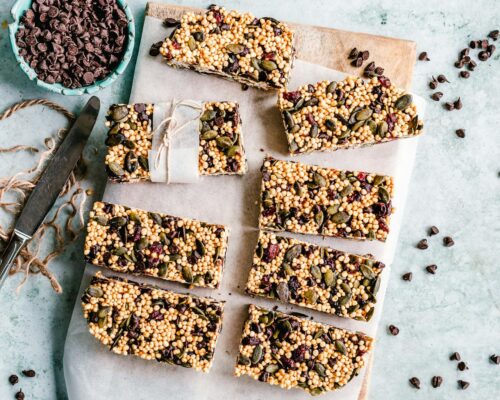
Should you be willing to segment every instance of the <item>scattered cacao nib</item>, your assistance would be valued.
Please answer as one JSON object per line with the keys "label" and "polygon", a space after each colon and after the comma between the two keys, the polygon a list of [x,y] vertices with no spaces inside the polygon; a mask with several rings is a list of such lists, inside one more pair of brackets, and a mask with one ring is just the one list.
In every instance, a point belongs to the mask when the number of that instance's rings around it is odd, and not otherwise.
{"label": "scattered cacao nib", "polygon": [[494,354],[490,356],[490,358],[491,362],[497,365],[500,365],[500,355],[496,355]]}
{"label": "scattered cacao nib", "polygon": [[30,369],[31,370],[24,370],[23,369],[22,374],[26,377],[32,378],[36,376],[36,372],[34,370]]}
{"label": "scattered cacao nib", "polygon": [[431,226],[429,229],[429,236],[433,236],[438,234],[439,233],[439,229],[435,226]]}
{"label": "scattered cacao nib", "polygon": [[418,389],[420,389],[420,381],[417,377],[413,377],[409,379],[409,383],[415,388]]}
{"label": "scattered cacao nib", "polygon": [[423,61],[430,61],[430,57],[429,59],[427,52],[423,51],[425,52],[421,52],[418,57],[418,60]]}
{"label": "scattered cacao nib", "polygon": [[9,383],[12,385],[14,385],[18,383],[19,381],[19,377],[17,375],[13,374],[9,377]]}
{"label": "scattered cacao nib", "polygon": [[431,99],[435,100],[433,101],[438,101],[442,98],[443,94],[442,92],[436,92],[431,95]]}
{"label": "scattered cacao nib", "polygon": [[389,325],[388,329],[391,335],[396,336],[398,335],[400,331],[399,332],[399,328],[394,325]]}
{"label": "scattered cacao nib", "polygon": [[454,245],[455,244],[453,238],[448,236],[447,236],[443,238],[443,243],[445,247],[450,247]]}
{"label": "scattered cacao nib", "polygon": [[450,360],[453,361],[460,361],[461,359],[461,357],[459,353],[457,352],[455,352],[450,355]]}
{"label": "scattered cacao nib", "polygon": [[440,387],[443,381],[443,378],[440,376],[434,376],[431,381],[432,387],[435,388],[436,388]]}
{"label": "scattered cacao nib", "polygon": [[457,366],[457,369],[461,371],[464,371],[469,369],[468,367],[464,361],[460,361]]}
{"label": "scattered cacao nib", "polygon": [[464,138],[465,136],[465,130],[461,128],[455,131],[456,135],[460,138]]}
{"label": "scattered cacao nib", "polygon": [[419,249],[424,250],[428,248],[428,244],[427,239],[423,239],[418,242],[417,247]]}
{"label": "scattered cacao nib", "polygon": [[470,383],[462,380],[458,380],[457,383],[458,381],[459,388],[463,390],[467,389],[470,385]]}
{"label": "scattered cacao nib", "polygon": [[429,265],[426,267],[426,271],[431,274],[435,274],[437,269],[437,266],[433,264],[434,265]]}
{"label": "scattered cacao nib", "polygon": [[402,275],[402,279],[406,281],[412,281],[413,274],[411,272],[407,272],[409,273],[406,273]]}
{"label": "scattered cacao nib", "polygon": [[468,79],[470,76],[470,72],[464,70],[459,73],[459,75],[461,78]]}

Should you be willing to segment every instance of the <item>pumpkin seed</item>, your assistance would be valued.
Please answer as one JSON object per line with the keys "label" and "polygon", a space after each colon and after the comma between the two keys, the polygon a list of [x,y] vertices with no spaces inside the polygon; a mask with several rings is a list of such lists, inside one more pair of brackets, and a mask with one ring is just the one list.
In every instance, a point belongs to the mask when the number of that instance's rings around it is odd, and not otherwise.
{"label": "pumpkin seed", "polygon": [[350,288],[347,284],[343,282],[340,286],[342,290],[343,290],[345,294],[349,294],[351,293],[351,289]]}
{"label": "pumpkin seed", "polygon": [[276,63],[270,60],[262,60],[260,64],[261,68],[265,70],[266,71],[270,72],[278,68]]}
{"label": "pumpkin seed", "polygon": [[388,131],[388,125],[386,121],[382,121],[378,124],[377,128],[377,132],[376,130],[377,135],[383,138],[385,137]]}
{"label": "pumpkin seed", "polygon": [[248,366],[251,364],[251,361],[249,357],[245,356],[240,354],[238,358],[238,364]]}
{"label": "pumpkin seed", "polygon": [[325,334],[325,331],[321,328],[315,333],[316,334],[312,337],[316,340]]}
{"label": "pumpkin seed", "polygon": [[238,155],[239,149],[240,151],[240,146],[231,146],[227,151],[227,156],[230,157],[234,157],[237,153]]}
{"label": "pumpkin seed", "polygon": [[166,263],[162,263],[159,267],[158,276],[161,277],[165,277],[167,273],[168,269],[168,264]]}
{"label": "pumpkin seed", "polygon": [[117,106],[113,108],[111,118],[116,122],[124,122],[124,119],[126,119],[128,115],[129,111],[127,106],[125,105],[120,105],[122,106]]}
{"label": "pumpkin seed", "polygon": [[122,176],[126,173],[125,172],[120,165],[114,162],[110,162],[108,165],[109,168],[114,175],[118,176]]}
{"label": "pumpkin seed", "polygon": [[316,363],[315,364],[314,368],[316,372],[317,372],[319,376],[324,377],[326,376],[326,370],[322,363]]}
{"label": "pumpkin seed", "polygon": [[206,254],[206,250],[205,246],[202,241],[201,241],[198,239],[196,239],[196,249],[198,253],[202,256],[204,256]]}
{"label": "pumpkin seed", "polygon": [[114,124],[112,128],[108,131],[108,135],[114,135],[118,133],[120,129],[120,125],[121,124],[118,123]]}
{"label": "pumpkin seed", "polygon": [[200,120],[203,121],[208,121],[213,120],[216,116],[216,111],[212,110],[207,110],[201,115]]}
{"label": "pumpkin seed", "polygon": [[360,270],[363,276],[368,279],[372,279],[375,278],[375,275],[373,271],[369,266],[363,264],[360,266]]}
{"label": "pumpkin seed", "polygon": [[205,34],[203,32],[199,31],[198,32],[194,32],[192,35],[195,41],[196,40],[198,42],[203,42],[205,39]]}
{"label": "pumpkin seed", "polygon": [[401,111],[405,110],[412,102],[412,96],[409,94],[405,94],[398,98],[395,103],[395,108]]}
{"label": "pumpkin seed", "polygon": [[374,177],[373,184],[374,186],[378,186],[385,181],[385,176],[378,175]]}
{"label": "pumpkin seed", "polygon": [[322,279],[322,275],[321,271],[319,267],[315,265],[314,264],[311,268],[311,274],[315,279],[320,280]]}
{"label": "pumpkin seed", "polygon": [[148,245],[149,244],[147,238],[143,237],[137,242],[135,246],[137,250],[141,251],[145,249]]}
{"label": "pumpkin seed", "polygon": [[191,51],[193,51],[197,48],[196,41],[193,36],[190,36],[188,40],[188,46]]}
{"label": "pumpkin seed", "polygon": [[310,289],[305,292],[304,292],[303,296],[307,303],[310,304],[314,304],[316,303],[318,298],[318,294],[315,290],[311,289]]}
{"label": "pumpkin seed", "polygon": [[263,350],[261,345],[257,345],[254,349],[251,360],[252,364],[254,364],[254,365],[259,363],[261,359],[263,354]]}
{"label": "pumpkin seed", "polygon": [[378,193],[380,201],[387,204],[389,202],[390,198],[389,192],[388,192],[386,188],[382,186],[379,186],[378,189]]}
{"label": "pumpkin seed", "polygon": [[217,146],[221,148],[229,148],[231,147],[233,143],[231,139],[232,138],[230,138],[226,136],[220,136],[216,138],[216,140]]}
{"label": "pumpkin seed", "polygon": [[340,194],[345,197],[345,196],[349,196],[354,190],[353,186],[351,184],[347,184],[341,191]]}
{"label": "pumpkin seed", "polygon": [[324,220],[324,213],[321,209],[316,212],[314,218],[316,223],[320,228],[323,224]]}
{"label": "pumpkin seed", "polygon": [[313,138],[317,138],[319,134],[319,130],[318,125],[315,124],[311,126],[310,132],[310,136]]}
{"label": "pumpkin seed", "polygon": [[128,250],[124,247],[120,247],[113,249],[111,252],[113,255],[120,256],[124,255],[127,251]]}
{"label": "pumpkin seed", "polygon": [[294,123],[292,115],[288,111],[284,111],[283,113],[285,122],[287,126],[289,129],[293,127],[294,125]]}
{"label": "pumpkin seed", "polygon": [[365,122],[366,121],[357,121],[352,127],[352,131],[356,132],[357,130],[363,126],[364,126]]}
{"label": "pumpkin seed", "polygon": [[381,278],[382,277],[378,276],[374,283],[372,288],[371,293],[374,296],[376,296],[380,288],[381,282]]}
{"label": "pumpkin seed", "polygon": [[106,226],[108,223],[108,218],[106,216],[98,215],[100,216],[96,216],[92,219],[94,220],[100,225],[102,226]]}
{"label": "pumpkin seed", "polygon": [[218,134],[217,131],[213,130],[209,130],[205,132],[200,136],[201,141],[202,140],[210,140],[216,138]]}
{"label": "pumpkin seed", "polygon": [[191,267],[188,265],[184,265],[182,268],[182,274],[183,278],[186,282],[191,283],[193,280],[193,273]]}
{"label": "pumpkin seed", "polygon": [[331,131],[335,130],[336,125],[334,121],[330,119],[326,119],[328,120],[325,120],[325,125],[327,129]]}
{"label": "pumpkin seed", "polygon": [[316,388],[309,389],[309,393],[313,396],[315,396],[319,395],[323,393],[323,389],[320,387],[314,387]]}
{"label": "pumpkin seed", "polygon": [[243,52],[244,50],[244,46],[240,44],[228,44],[227,46],[226,44],[226,49],[230,52],[234,54],[239,54]]}
{"label": "pumpkin seed", "polygon": [[372,110],[368,108],[365,108],[361,110],[356,114],[356,119],[359,121],[364,121],[371,117],[373,113],[373,111]]}
{"label": "pumpkin seed", "polygon": [[127,219],[124,217],[113,217],[109,222],[110,225],[114,227],[118,227],[118,228],[122,227],[127,224]]}
{"label": "pumpkin seed", "polygon": [[341,224],[345,223],[349,221],[350,217],[348,213],[344,211],[340,211],[333,215],[332,214],[331,221],[336,224]]}
{"label": "pumpkin seed", "polygon": [[166,244],[166,245],[170,244],[170,241],[167,236],[165,232],[161,232],[159,235],[159,236],[161,243]]}
{"label": "pumpkin seed", "polygon": [[287,282],[280,282],[277,287],[277,294],[279,298],[282,302],[288,302],[290,295],[290,294]]}
{"label": "pumpkin seed", "polygon": [[138,163],[137,158],[134,152],[130,151],[126,154],[125,159],[125,168],[128,172],[132,173],[136,171],[138,167]]}
{"label": "pumpkin seed", "polygon": [[320,174],[315,172],[313,176],[313,180],[318,186],[323,187],[327,186],[327,180]]}
{"label": "pumpkin seed", "polygon": [[157,213],[150,212],[149,215],[150,218],[153,219],[154,223],[161,226],[163,221],[162,222],[162,217]]}
{"label": "pumpkin seed", "polygon": [[289,264],[284,264],[283,268],[287,276],[293,275],[294,271],[293,270]]}
{"label": "pumpkin seed", "polygon": [[266,367],[265,371],[271,374],[272,374],[278,371],[279,369],[279,368],[278,364],[270,364]]}
{"label": "pumpkin seed", "polygon": [[365,319],[368,323],[372,317],[374,313],[375,309],[373,308],[371,308],[366,314]]}
{"label": "pumpkin seed", "polygon": [[335,285],[337,278],[337,274],[332,271],[333,270],[328,269],[324,274],[323,278],[326,285],[326,286],[331,287],[332,287]]}
{"label": "pumpkin seed", "polygon": [[336,350],[342,354],[342,355],[346,355],[347,354],[347,350],[345,346],[342,341],[338,340],[335,341],[335,346]]}
{"label": "pumpkin seed", "polygon": [[125,140],[123,143],[124,146],[132,150],[135,149],[136,146],[134,142],[130,140]]}
{"label": "pumpkin seed", "polygon": [[259,60],[255,57],[251,59],[251,63],[253,68],[258,71],[261,71],[262,70],[259,64]]}
{"label": "pumpkin seed", "polygon": [[292,262],[293,260],[294,259],[300,255],[302,251],[302,245],[298,244],[297,244],[293,246],[286,252],[284,257],[285,261]]}
{"label": "pumpkin seed", "polygon": [[347,130],[341,132],[341,133],[338,137],[339,141],[340,140],[344,139],[350,136],[351,134],[351,130],[347,129]]}
{"label": "pumpkin seed", "polygon": [[367,237],[368,240],[374,240],[376,237],[376,235],[374,231],[373,230],[369,230]]}
{"label": "pumpkin seed", "polygon": [[344,296],[339,300],[339,304],[342,306],[344,306],[348,304],[351,300],[352,296],[351,294],[348,294]]}
{"label": "pumpkin seed", "polygon": [[111,311],[111,307],[107,306],[102,308],[98,311],[98,316],[99,318],[103,318],[107,317],[107,316]]}
{"label": "pumpkin seed", "polygon": [[87,290],[87,292],[91,297],[100,298],[104,295],[104,292],[100,287],[96,286],[90,286]]}
{"label": "pumpkin seed", "polygon": [[146,171],[149,171],[149,163],[147,158],[141,155],[141,156],[138,157],[138,160],[140,167]]}
{"label": "pumpkin seed", "polygon": [[337,82],[335,81],[333,81],[329,83],[326,88],[326,94],[333,94],[335,90]]}
{"label": "pumpkin seed", "polygon": [[99,328],[103,329],[106,325],[106,323],[107,319],[105,318],[99,318],[98,320],[98,324]]}
{"label": "pumpkin seed", "polygon": [[366,121],[366,125],[368,126],[370,130],[373,135],[376,133],[377,125],[372,119],[370,119]]}
{"label": "pumpkin seed", "polygon": [[105,143],[106,146],[111,147],[117,146],[123,142],[125,137],[121,134],[117,134],[113,135],[109,135],[106,140]]}

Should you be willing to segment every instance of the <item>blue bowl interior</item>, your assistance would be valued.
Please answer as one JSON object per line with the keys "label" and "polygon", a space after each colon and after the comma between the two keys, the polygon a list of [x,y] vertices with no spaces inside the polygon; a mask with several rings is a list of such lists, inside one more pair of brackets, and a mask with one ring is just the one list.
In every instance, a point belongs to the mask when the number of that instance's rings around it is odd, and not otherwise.
{"label": "blue bowl interior", "polygon": [[15,35],[20,25],[20,21],[26,10],[31,8],[32,0],[17,0],[11,10],[11,14],[14,20],[9,26],[9,36],[11,45],[17,62],[23,72],[27,75],[29,79],[35,81],[37,85],[47,90],[65,95],[75,95],[90,94],[95,92],[112,84],[117,77],[124,72],[132,56],[135,39],[135,27],[132,13],[127,3],[123,0],[117,0],[117,3],[123,8],[128,20],[128,26],[127,47],[122,59],[117,67],[105,79],[98,81],[91,85],[75,89],[69,89],[58,83],[49,84],[38,79],[35,71],[30,67],[19,53],[19,48],[17,47]]}

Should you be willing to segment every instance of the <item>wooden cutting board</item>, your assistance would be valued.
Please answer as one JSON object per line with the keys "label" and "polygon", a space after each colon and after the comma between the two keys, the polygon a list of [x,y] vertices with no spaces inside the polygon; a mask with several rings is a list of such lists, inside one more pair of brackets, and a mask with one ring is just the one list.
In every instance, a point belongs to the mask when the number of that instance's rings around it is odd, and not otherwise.
{"label": "wooden cutting board", "polygon": [[[337,29],[293,23],[289,23],[294,29],[296,36],[296,42],[297,58],[350,74],[357,75],[362,74],[362,68],[356,68],[350,65],[350,61],[347,57],[353,47],[370,51],[370,60],[381,66],[385,69],[384,74],[389,77],[394,84],[410,91],[413,75],[413,69],[416,58],[416,43],[411,41]],[[201,13],[206,10],[195,8],[168,4],[148,3],[146,11],[146,15],[157,18],[164,19],[168,17],[179,19],[182,14],[189,11]],[[365,378],[359,400],[367,400],[370,380],[370,374],[373,362],[372,356]]]}

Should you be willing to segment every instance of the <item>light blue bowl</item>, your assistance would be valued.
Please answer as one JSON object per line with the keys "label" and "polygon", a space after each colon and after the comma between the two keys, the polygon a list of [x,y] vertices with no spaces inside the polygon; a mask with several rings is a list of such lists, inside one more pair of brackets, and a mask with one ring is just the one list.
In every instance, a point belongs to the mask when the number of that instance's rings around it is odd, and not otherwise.
{"label": "light blue bowl", "polygon": [[17,63],[30,80],[35,81],[37,85],[47,90],[65,95],[80,95],[93,93],[112,84],[117,77],[124,72],[132,56],[135,39],[135,28],[133,16],[131,10],[124,0],[117,0],[117,2],[125,12],[128,20],[128,30],[127,47],[125,52],[121,61],[114,71],[109,74],[105,79],[98,81],[91,85],[75,89],[69,89],[58,83],[50,84],[44,82],[38,78],[36,73],[19,54],[19,49],[16,43],[15,35],[20,25],[20,20],[26,10],[30,8],[32,0],[17,0],[11,10],[11,14],[14,20],[9,26],[9,35],[10,41]]}

